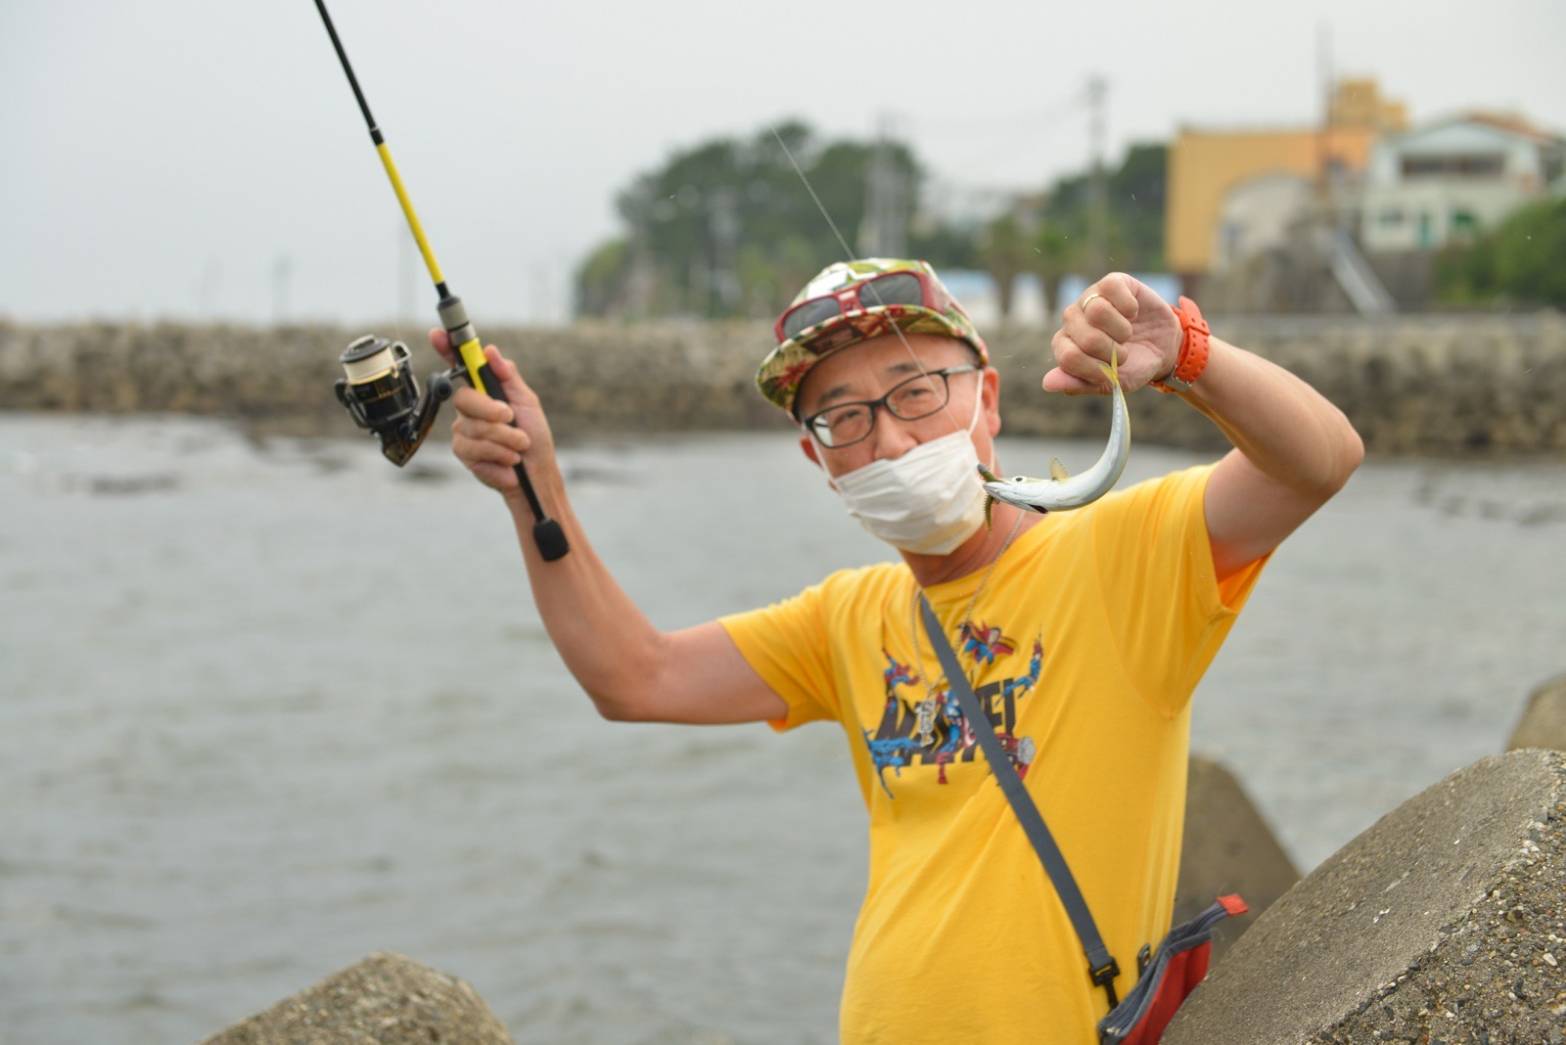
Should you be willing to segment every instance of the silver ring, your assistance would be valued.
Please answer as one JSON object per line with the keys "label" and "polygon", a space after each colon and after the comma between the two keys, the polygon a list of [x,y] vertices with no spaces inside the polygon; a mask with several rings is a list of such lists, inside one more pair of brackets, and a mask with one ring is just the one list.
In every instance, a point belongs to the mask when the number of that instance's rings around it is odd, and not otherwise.
{"label": "silver ring", "polygon": [[1102,295],[1096,292],[1088,294],[1079,305],[1079,307],[1084,313],[1091,301],[1102,296]]}

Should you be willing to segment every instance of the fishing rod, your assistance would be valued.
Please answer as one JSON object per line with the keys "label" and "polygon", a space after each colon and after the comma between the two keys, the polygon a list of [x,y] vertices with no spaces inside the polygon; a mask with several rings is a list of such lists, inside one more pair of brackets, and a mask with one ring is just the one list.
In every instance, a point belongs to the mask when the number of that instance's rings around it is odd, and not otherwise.
{"label": "fishing rod", "polygon": [[[346,377],[336,383],[337,396],[359,426],[372,430],[381,441],[383,454],[400,466],[410,459],[430,429],[440,402],[451,395],[453,379],[466,375],[472,386],[503,402],[507,401],[499,381],[485,357],[480,340],[460,298],[451,293],[416,214],[382,134],[373,117],[323,0],[314,0],[367,125],[371,137],[438,294],[437,312],[462,364],[430,378],[430,394],[421,400],[406,345],[369,335],[354,341],[340,356]],[[513,469],[534,519],[532,536],[544,561],[556,561],[568,553],[569,545],[560,523],[548,516],[523,465],[520,461]]]}

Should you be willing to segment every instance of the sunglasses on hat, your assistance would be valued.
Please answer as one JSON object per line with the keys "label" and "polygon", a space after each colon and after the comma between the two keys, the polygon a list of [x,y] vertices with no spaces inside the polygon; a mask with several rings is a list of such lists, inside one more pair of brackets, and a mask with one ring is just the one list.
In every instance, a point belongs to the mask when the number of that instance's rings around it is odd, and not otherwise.
{"label": "sunglasses on hat", "polygon": [[829,294],[806,300],[792,306],[779,317],[773,330],[779,343],[791,340],[804,331],[837,316],[866,311],[872,308],[897,305],[923,307],[939,312],[951,305],[950,295],[937,282],[923,272],[895,272],[874,276]]}

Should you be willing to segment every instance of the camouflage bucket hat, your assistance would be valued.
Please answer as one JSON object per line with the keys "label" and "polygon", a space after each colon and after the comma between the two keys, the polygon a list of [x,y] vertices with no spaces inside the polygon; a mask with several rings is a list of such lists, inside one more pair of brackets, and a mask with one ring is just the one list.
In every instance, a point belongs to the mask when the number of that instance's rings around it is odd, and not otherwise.
{"label": "camouflage bucket hat", "polygon": [[[761,363],[755,380],[761,392],[769,400],[793,415],[797,391],[806,373],[822,358],[858,343],[892,332],[942,334],[958,338],[972,346],[983,364],[988,364],[988,351],[974,324],[926,261],[872,258],[831,264],[809,281],[779,318],[774,329],[780,341]],[[867,300],[842,302],[829,316],[785,338],[782,332],[785,318],[804,302],[838,296],[873,278],[904,272],[920,277],[923,304],[895,303],[875,306]]]}

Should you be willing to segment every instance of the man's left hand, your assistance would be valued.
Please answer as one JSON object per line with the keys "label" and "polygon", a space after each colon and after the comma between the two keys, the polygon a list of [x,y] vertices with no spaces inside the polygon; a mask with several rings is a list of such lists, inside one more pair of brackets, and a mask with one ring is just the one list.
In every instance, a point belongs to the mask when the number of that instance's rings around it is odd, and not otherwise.
{"label": "man's left hand", "polygon": [[1112,352],[1118,355],[1119,380],[1127,393],[1173,372],[1183,335],[1175,311],[1149,287],[1126,273],[1111,273],[1089,287],[1078,300],[1064,310],[1062,325],[1050,342],[1057,366],[1043,377],[1043,390],[1068,394],[1108,394],[1110,383],[1098,364],[1109,364]]}

